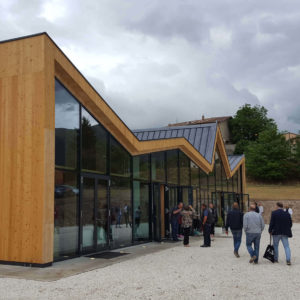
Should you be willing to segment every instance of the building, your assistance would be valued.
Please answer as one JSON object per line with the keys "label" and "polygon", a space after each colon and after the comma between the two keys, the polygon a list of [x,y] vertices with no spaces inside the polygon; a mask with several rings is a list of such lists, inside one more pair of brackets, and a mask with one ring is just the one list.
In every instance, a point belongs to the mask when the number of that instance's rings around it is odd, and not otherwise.
{"label": "building", "polygon": [[159,241],[170,236],[169,215],[168,211],[180,201],[192,203],[199,212],[201,202],[213,201],[224,219],[232,201],[239,200],[242,206],[245,201],[245,156],[227,156],[218,123],[202,124],[191,126],[137,130],[133,133],[122,121],[46,33],[0,42],[0,255],[0,262],[5,263],[39,266],[49,266],[54,261],[153,240]]}
{"label": "building", "polygon": [[196,125],[213,123],[217,122],[219,126],[225,146],[226,151],[228,155],[233,155],[235,150],[235,144],[232,143],[231,130],[230,132],[229,122],[232,117],[230,116],[217,117],[207,118],[206,119],[204,115],[202,115],[202,119],[198,120],[189,121],[171,124],[167,125],[171,127],[174,126],[179,126]]}

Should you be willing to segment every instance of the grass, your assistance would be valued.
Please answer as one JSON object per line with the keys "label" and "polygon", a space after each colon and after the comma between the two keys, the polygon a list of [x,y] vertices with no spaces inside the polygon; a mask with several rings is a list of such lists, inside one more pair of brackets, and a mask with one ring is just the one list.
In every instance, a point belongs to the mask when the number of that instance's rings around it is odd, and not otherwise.
{"label": "grass", "polygon": [[264,184],[249,182],[247,182],[247,186],[246,191],[250,194],[250,198],[254,200],[256,199],[259,200],[300,200],[300,184]]}

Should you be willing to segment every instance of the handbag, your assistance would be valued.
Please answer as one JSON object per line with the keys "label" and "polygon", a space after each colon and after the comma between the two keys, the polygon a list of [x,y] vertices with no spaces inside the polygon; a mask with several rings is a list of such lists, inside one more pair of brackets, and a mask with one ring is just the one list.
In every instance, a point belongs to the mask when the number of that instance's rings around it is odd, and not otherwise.
{"label": "handbag", "polygon": [[270,235],[270,243],[267,247],[264,254],[263,258],[267,259],[273,263],[274,263],[275,259],[274,258],[274,246],[272,244],[272,235]]}

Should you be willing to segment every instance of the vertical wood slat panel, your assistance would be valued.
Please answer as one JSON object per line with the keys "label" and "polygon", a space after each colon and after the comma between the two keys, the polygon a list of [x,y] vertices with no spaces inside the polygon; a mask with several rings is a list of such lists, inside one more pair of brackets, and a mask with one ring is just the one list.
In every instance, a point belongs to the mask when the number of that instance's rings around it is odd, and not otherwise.
{"label": "vertical wood slat panel", "polygon": [[54,100],[53,92],[46,97],[47,88],[45,84],[47,80],[44,56],[45,35],[32,38],[15,41],[0,45],[0,179],[0,260],[33,263],[46,263],[53,260],[53,223],[53,214],[54,176],[50,178],[54,171],[54,118],[53,103],[46,105],[49,99]]}

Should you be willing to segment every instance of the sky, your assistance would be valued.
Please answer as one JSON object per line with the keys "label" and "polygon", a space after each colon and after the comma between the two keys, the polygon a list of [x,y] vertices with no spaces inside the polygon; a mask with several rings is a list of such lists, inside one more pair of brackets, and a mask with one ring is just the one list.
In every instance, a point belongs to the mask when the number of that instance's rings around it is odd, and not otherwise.
{"label": "sky", "polygon": [[192,120],[208,117],[233,115],[245,103],[265,106],[269,112],[269,117],[274,118],[280,130],[295,132],[300,131],[300,1],[292,0],[279,1],[275,0],[200,0],[45,0],[0,0],[0,40],[3,40],[46,31],[127,125],[132,129],[164,126],[170,123]]}

